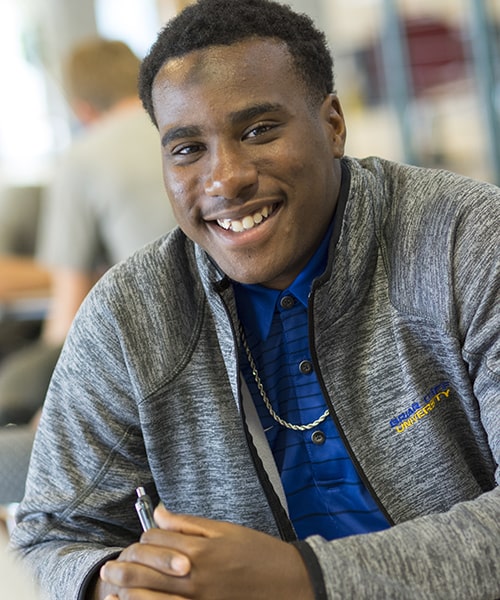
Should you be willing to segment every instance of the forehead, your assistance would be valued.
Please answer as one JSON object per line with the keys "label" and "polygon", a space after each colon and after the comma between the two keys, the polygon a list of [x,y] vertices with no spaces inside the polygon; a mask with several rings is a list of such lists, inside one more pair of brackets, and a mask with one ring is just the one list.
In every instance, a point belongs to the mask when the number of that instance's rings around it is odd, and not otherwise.
{"label": "forehead", "polygon": [[225,106],[248,103],[255,101],[274,101],[287,95],[292,96],[305,96],[305,86],[295,70],[291,56],[286,45],[282,42],[271,39],[250,39],[227,46],[213,46],[192,52],[180,57],[169,60],[162,66],[153,83],[152,94],[155,114],[159,122],[168,112],[172,113],[194,104],[215,105],[218,101]]}

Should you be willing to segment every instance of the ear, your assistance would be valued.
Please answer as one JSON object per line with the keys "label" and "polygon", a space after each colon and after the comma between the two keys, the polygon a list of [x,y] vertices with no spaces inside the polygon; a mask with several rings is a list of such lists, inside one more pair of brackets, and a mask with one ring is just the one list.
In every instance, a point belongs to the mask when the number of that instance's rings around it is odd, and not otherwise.
{"label": "ear", "polygon": [[84,100],[74,99],[72,102],[72,107],[75,115],[78,119],[84,126],[88,126],[96,121],[102,116],[102,112],[96,108],[93,104]]}
{"label": "ear", "polygon": [[323,102],[320,110],[327,128],[327,134],[330,140],[332,155],[336,158],[340,158],[344,155],[344,151],[346,138],[346,127],[342,109],[338,97],[334,94],[328,94]]}

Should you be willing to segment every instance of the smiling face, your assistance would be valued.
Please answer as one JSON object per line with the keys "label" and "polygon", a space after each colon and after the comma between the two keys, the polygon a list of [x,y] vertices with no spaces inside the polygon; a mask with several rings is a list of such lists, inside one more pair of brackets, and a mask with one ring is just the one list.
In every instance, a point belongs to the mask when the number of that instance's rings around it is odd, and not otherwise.
{"label": "smiling face", "polygon": [[186,235],[203,247],[223,271],[232,279],[244,283],[257,283],[283,290],[294,280],[317,249],[331,221],[340,187],[340,158],[344,150],[345,128],[338,99],[332,95],[315,104],[294,68],[286,45],[270,39],[252,39],[226,46],[214,46],[168,61],[157,74],[152,91],[154,110],[162,142],[164,181],[178,222]]}

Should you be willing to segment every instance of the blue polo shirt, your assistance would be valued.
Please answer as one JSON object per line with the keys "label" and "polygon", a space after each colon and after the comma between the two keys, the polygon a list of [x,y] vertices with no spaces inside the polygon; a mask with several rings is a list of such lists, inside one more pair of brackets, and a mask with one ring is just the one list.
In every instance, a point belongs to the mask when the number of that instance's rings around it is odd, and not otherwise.
{"label": "blue polo shirt", "polygon": [[[316,533],[330,539],[386,529],[389,525],[360,478],[339,435],[332,418],[328,418],[312,430],[295,432],[275,422],[265,406],[254,379],[244,349],[239,360],[243,374],[250,390],[279,471],[287,499],[291,519],[300,540]],[[314,369],[309,348],[307,304],[312,283],[326,268],[329,243],[332,231],[331,226],[322,243],[305,268],[288,288],[282,291],[270,289],[259,285],[234,284],[239,317],[265,390],[275,412],[283,419],[294,424],[306,424],[315,421],[327,408]]]}

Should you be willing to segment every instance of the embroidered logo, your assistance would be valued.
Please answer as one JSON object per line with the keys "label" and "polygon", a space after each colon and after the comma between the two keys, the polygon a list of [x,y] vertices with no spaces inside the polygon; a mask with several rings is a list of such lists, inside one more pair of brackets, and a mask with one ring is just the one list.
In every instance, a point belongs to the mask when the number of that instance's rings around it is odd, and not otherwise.
{"label": "embroidered logo", "polygon": [[423,397],[421,402],[415,402],[405,411],[401,413],[396,417],[390,420],[390,427],[397,433],[402,433],[415,425],[422,419],[426,418],[432,410],[438,406],[440,402],[447,399],[450,393],[450,386],[448,381],[444,381],[434,387]]}

